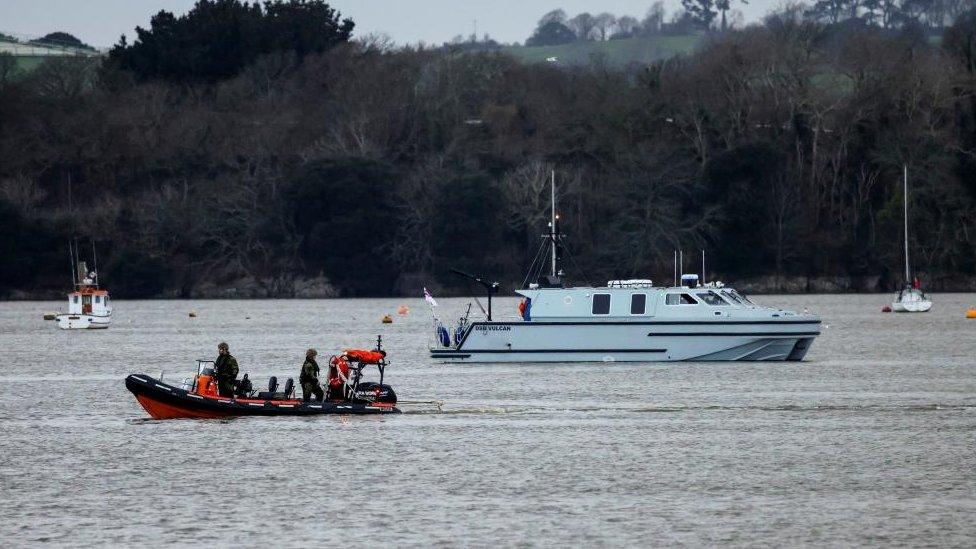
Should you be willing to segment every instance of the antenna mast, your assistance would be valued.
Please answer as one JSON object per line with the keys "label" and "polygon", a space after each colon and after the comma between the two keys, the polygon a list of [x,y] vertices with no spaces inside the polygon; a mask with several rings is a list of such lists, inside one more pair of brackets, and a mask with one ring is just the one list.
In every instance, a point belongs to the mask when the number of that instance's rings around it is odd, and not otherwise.
{"label": "antenna mast", "polygon": [[550,234],[550,238],[552,246],[551,251],[551,277],[557,277],[557,233],[556,220],[557,222],[555,195],[555,170],[552,170],[551,175],[551,211]]}
{"label": "antenna mast", "polygon": [[905,238],[904,242],[905,264],[905,280],[906,284],[912,284],[911,279],[909,261],[908,222],[908,209],[907,205],[908,197],[908,187],[907,164],[904,167],[904,200],[904,230]]}
{"label": "antenna mast", "polygon": [[701,282],[703,286],[705,283],[706,276],[705,275],[705,251],[703,248],[702,253],[702,263]]}

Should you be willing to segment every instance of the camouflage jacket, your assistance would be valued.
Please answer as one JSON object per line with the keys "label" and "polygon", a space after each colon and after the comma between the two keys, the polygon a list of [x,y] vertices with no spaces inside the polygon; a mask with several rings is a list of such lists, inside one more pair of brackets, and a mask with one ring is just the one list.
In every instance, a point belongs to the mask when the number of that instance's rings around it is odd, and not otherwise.
{"label": "camouflage jacket", "polygon": [[239,371],[239,367],[235,358],[231,354],[221,355],[216,359],[214,367],[215,373],[218,378],[223,378],[236,379]]}
{"label": "camouflage jacket", "polygon": [[299,379],[300,383],[317,383],[320,371],[317,362],[311,358],[306,358],[306,359],[302,366]]}

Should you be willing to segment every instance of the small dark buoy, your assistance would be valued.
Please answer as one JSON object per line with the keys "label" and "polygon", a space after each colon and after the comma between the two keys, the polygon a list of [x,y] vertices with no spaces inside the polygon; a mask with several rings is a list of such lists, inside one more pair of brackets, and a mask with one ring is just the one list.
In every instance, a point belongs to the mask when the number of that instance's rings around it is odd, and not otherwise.
{"label": "small dark buoy", "polygon": [[188,314],[189,318],[196,318],[197,316],[197,312],[195,311],[190,311]]}
{"label": "small dark buoy", "polygon": [[892,312],[892,308],[888,305],[885,305],[881,310],[881,312],[885,313],[889,313]]}
{"label": "small dark buoy", "polygon": [[392,316],[387,314],[382,317],[381,322],[385,324],[390,324],[394,321],[393,320]]}

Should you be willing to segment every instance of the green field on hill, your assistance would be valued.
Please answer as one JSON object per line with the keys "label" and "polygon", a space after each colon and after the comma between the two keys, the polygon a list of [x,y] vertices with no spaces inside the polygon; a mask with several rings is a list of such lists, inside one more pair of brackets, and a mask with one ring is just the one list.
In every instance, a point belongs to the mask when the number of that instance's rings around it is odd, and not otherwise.
{"label": "green field on hill", "polygon": [[517,46],[506,47],[502,50],[527,62],[542,62],[553,56],[560,64],[582,64],[590,62],[594,56],[605,56],[606,60],[613,64],[625,65],[633,62],[640,63],[649,63],[678,55],[691,53],[701,41],[701,37],[696,35],[684,35],[680,36],[659,36],[644,38],[633,38],[607,41],[603,42],[597,41],[576,42],[557,46],[539,46],[535,47]]}

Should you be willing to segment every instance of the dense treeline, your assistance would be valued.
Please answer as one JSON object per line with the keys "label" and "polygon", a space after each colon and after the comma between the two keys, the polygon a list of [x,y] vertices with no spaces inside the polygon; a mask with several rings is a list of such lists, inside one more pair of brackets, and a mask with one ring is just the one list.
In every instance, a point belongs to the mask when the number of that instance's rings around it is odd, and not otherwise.
{"label": "dense treeline", "polygon": [[[976,17],[962,15],[938,45],[910,29],[863,28],[856,31],[784,13],[754,27],[713,36],[696,55],[642,67],[524,65],[500,53],[402,49],[340,37],[325,51],[300,56],[286,46],[269,50],[224,79],[162,78],[84,59],[53,60],[25,78],[0,80],[0,282],[4,291],[62,288],[67,278],[66,240],[72,235],[96,239],[103,280],[120,296],[215,295],[223,288],[253,286],[259,295],[308,295],[309,280],[326,281],[343,295],[381,295],[457,283],[446,273],[450,266],[488,274],[511,286],[520,282],[545,230],[549,169],[557,169],[562,215],[578,265],[566,264],[574,281],[650,275],[670,280],[672,249],[710,249],[710,270],[728,279],[771,274],[805,276],[882,276],[882,284],[896,284],[901,261],[901,169],[908,165],[912,181],[913,248],[916,266],[936,280],[976,274],[973,247],[976,236]],[[321,20],[335,29],[336,13]]]}
{"label": "dense treeline", "polygon": [[[743,15],[735,6],[747,4],[748,0],[681,0],[681,8],[668,17],[662,1],[653,2],[641,21],[630,15],[617,15],[607,12],[597,13],[581,12],[570,17],[564,10],[558,9],[545,13],[539,20],[533,33],[526,41],[526,46],[548,46],[580,41],[609,40],[662,35],[686,35],[716,30],[723,32],[730,28],[743,26]],[[850,29],[871,26],[887,29],[909,29],[937,37],[962,14],[976,7],[974,0],[818,0],[809,5],[798,2],[785,2],[776,17],[787,15],[797,20],[802,19],[812,22],[833,25],[842,24]]]}

